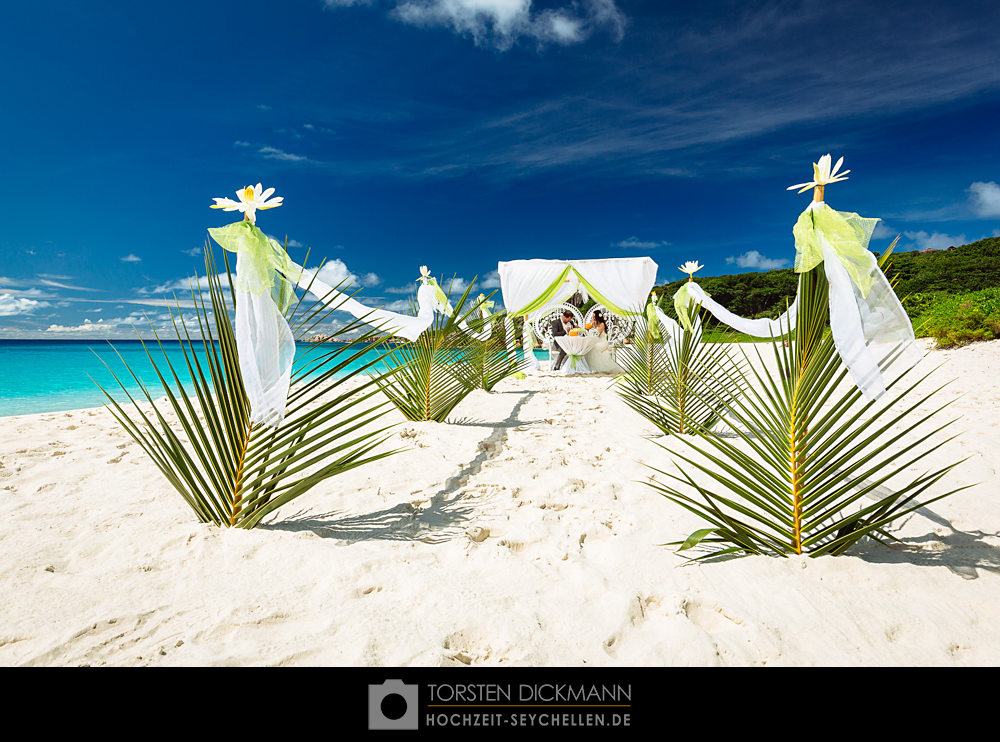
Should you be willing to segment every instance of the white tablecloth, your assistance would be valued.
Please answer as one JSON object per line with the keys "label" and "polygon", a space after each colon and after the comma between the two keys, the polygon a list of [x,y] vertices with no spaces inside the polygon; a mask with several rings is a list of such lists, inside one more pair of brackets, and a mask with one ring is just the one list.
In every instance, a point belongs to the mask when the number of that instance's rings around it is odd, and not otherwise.
{"label": "white tablecloth", "polygon": [[592,373],[585,359],[585,355],[591,351],[598,341],[598,337],[581,335],[575,336],[566,335],[553,338],[566,353],[567,357],[561,368],[564,373],[569,374],[579,373],[584,374]]}

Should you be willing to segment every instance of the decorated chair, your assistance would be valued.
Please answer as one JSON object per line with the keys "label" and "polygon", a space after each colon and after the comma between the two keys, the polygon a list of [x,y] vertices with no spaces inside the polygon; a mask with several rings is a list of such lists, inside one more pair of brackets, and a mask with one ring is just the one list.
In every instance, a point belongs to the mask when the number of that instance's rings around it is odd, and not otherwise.
{"label": "decorated chair", "polygon": [[588,311],[583,324],[593,324],[595,312],[600,311],[606,322],[608,342],[613,345],[620,345],[632,333],[635,323],[630,317],[616,314],[602,304],[597,304]]}
{"label": "decorated chair", "polygon": [[584,327],[584,319],[579,309],[568,304],[558,304],[551,306],[548,310],[532,319],[531,324],[534,335],[541,340],[543,348],[550,349],[552,345],[552,323],[567,310],[572,312],[578,327]]}

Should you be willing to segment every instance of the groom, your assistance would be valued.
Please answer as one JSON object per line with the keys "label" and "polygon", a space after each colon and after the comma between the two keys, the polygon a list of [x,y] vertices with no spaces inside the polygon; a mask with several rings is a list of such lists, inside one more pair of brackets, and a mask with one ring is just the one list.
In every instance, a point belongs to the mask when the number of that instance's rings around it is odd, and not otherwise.
{"label": "groom", "polygon": [[551,325],[553,340],[551,349],[557,350],[557,355],[552,370],[559,370],[566,358],[566,353],[554,338],[567,335],[570,329],[574,328],[576,325],[572,311],[565,310],[561,316],[552,321]]}

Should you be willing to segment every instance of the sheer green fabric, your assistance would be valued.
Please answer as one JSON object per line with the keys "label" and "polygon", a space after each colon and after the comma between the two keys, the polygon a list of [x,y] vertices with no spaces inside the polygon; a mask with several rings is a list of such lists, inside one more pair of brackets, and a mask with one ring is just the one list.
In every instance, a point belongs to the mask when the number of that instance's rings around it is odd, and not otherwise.
{"label": "sheer green fabric", "polygon": [[559,275],[545,290],[541,295],[523,307],[510,312],[511,315],[518,316],[525,316],[545,306],[552,298],[556,296],[562,284],[568,276],[571,270],[571,266],[567,266]]}
{"label": "sheer green fabric", "polygon": [[637,312],[616,305],[600,292],[575,269],[570,266],[572,272],[576,275],[587,290],[591,297],[595,299],[601,304],[616,314],[624,316],[624,315],[637,316]]}
{"label": "sheer green fabric", "polygon": [[675,309],[679,322],[686,331],[693,332],[693,328],[689,314],[688,307],[691,300],[688,291],[689,282],[685,282],[675,294],[673,298]]}
{"label": "sheer green fabric", "polygon": [[853,212],[839,212],[824,204],[812,206],[802,213],[793,228],[796,250],[795,271],[801,273],[807,272],[815,268],[823,262],[823,239],[827,242],[863,296],[867,296],[871,289],[874,278],[870,273],[868,246],[878,218],[864,218]]}
{"label": "sheer green fabric", "polygon": [[237,254],[239,261],[235,287],[254,295],[270,293],[282,314],[290,307],[294,297],[294,282],[298,277],[298,272],[282,246],[276,241],[264,235],[262,231],[249,221],[244,220],[221,227],[208,229],[212,238],[224,249]]}
{"label": "sheer green fabric", "polygon": [[649,301],[646,306],[645,310],[648,332],[655,340],[660,340],[661,336],[659,328],[659,319],[656,310],[656,306],[653,301]]}
{"label": "sheer green fabric", "polygon": [[543,307],[557,296],[562,285],[570,275],[574,274],[585,288],[591,297],[614,313],[620,315],[639,316],[637,312],[619,306],[610,300],[581,275],[572,265],[567,265],[555,280],[535,299],[523,307],[514,310],[509,313],[516,316],[526,316]]}
{"label": "sheer green fabric", "polygon": [[435,300],[440,307],[450,315],[452,312],[450,303],[447,296],[440,287],[435,278],[429,278],[427,283],[433,287]]}

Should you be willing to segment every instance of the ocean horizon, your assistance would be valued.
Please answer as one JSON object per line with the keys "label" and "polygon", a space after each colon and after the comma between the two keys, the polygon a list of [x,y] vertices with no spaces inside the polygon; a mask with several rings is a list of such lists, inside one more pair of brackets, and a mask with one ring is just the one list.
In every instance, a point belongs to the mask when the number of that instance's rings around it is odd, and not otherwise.
{"label": "ocean horizon", "polygon": [[[162,362],[164,351],[187,390],[194,389],[179,341],[162,341],[163,353],[155,341],[141,341],[137,339],[112,340],[83,338],[62,339],[0,339],[0,417],[66,411],[105,405],[107,398],[97,384],[107,389],[121,404],[129,401],[113,375],[124,383],[129,393],[142,395],[140,387],[123,363],[123,358],[156,400],[164,396],[161,383],[146,353],[147,348],[163,372],[167,370]],[[339,377],[349,375],[389,350],[388,346],[375,344],[341,371]],[[311,344],[299,342],[294,369],[313,358],[301,352]],[[535,352],[541,360],[548,359],[547,351]],[[199,354],[199,360],[204,360],[203,349]],[[194,343],[196,349],[203,344],[199,341]]]}

